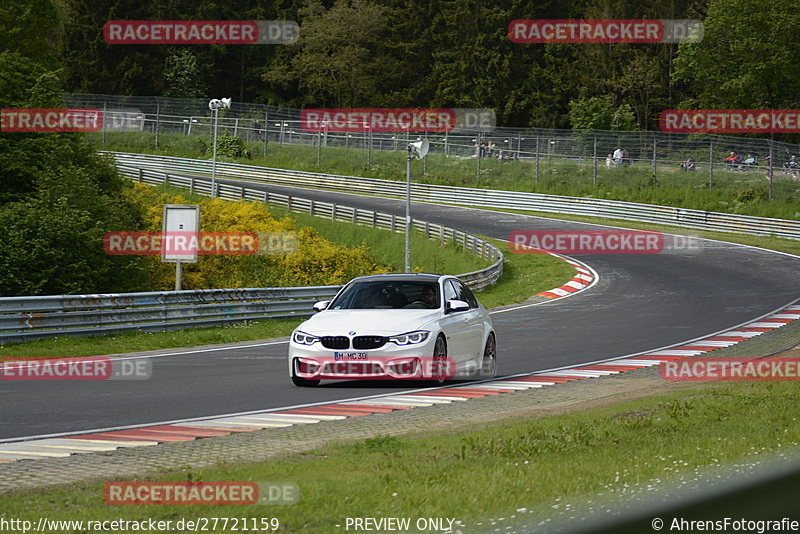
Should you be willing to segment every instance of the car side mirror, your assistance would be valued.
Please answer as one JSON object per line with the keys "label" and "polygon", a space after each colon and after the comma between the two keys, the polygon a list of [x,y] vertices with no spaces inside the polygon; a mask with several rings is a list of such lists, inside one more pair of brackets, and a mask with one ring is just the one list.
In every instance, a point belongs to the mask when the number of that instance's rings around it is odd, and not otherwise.
{"label": "car side mirror", "polygon": [[315,303],[312,308],[315,312],[319,312],[324,310],[327,308],[331,301],[329,300],[323,300]]}
{"label": "car side mirror", "polygon": [[469,310],[470,307],[468,303],[460,300],[446,300],[446,307],[445,311],[446,313],[466,311]]}

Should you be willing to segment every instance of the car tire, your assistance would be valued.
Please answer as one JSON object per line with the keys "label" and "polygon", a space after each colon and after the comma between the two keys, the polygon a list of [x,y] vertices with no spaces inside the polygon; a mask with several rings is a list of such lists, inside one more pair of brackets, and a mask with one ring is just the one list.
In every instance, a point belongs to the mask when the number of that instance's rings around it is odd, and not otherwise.
{"label": "car tire", "polygon": [[434,345],[432,361],[432,376],[431,385],[437,387],[442,386],[446,383],[447,349],[446,342],[444,336],[439,335]]}
{"label": "car tire", "polygon": [[480,375],[483,378],[494,378],[497,373],[496,342],[494,334],[490,333],[487,339],[481,364]]}
{"label": "car tire", "polygon": [[297,376],[293,368],[291,379],[294,385],[300,387],[315,387],[320,384],[320,380],[311,380],[307,379]]}

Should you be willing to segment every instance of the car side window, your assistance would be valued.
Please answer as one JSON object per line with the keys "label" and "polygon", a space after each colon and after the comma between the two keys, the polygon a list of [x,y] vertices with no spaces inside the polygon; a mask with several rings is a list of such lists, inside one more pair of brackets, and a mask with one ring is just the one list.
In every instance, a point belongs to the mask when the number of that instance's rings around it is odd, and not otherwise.
{"label": "car side window", "polygon": [[464,300],[469,303],[471,308],[478,308],[478,302],[476,298],[472,292],[469,287],[462,283],[458,283],[463,289],[463,294],[466,298]]}
{"label": "car side window", "polygon": [[445,301],[450,300],[458,300],[458,294],[451,280],[447,280],[444,284],[444,295]]}
{"label": "car side window", "polygon": [[469,304],[470,308],[477,308],[478,304],[476,299],[470,290],[462,282],[454,280],[449,281],[455,286],[456,291],[457,299],[465,302]]}

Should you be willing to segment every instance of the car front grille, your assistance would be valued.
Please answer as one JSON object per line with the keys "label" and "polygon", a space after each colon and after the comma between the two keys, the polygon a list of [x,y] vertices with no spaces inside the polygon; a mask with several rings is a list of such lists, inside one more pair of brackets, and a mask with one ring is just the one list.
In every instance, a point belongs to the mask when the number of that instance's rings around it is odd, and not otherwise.
{"label": "car front grille", "polygon": [[328,349],[348,349],[350,346],[349,339],[345,336],[321,336],[321,342],[324,347]]}
{"label": "car front grille", "polygon": [[382,336],[358,336],[353,338],[353,349],[373,349],[378,348],[382,346],[386,343],[386,338]]}

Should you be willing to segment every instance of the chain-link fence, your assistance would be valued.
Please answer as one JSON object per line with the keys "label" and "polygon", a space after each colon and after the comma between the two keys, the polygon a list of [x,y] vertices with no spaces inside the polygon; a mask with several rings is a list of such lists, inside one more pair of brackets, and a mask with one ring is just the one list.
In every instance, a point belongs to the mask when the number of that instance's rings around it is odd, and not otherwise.
{"label": "chain-link fence", "polygon": [[[583,195],[602,185],[606,188],[657,185],[693,190],[710,189],[729,191],[734,202],[758,198],[792,201],[800,197],[800,146],[766,139],[705,134],[672,134],[648,131],[585,131],[527,128],[498,128],[488,131],[459,129],[457,133],[410,132],[378,133],[365,128],[359,132],[308,131],[302,128],[299,109],[233,102],[231,108],[219,114],[219,134],[241,137],[253,156],[262,156],[292,146],[305,149],[293,155],[311,163],[318,163],[334,156],[358,162],[364,167],[383,166],[402,169],[407,143],[423,137],[430,142],[430,154],[424,159],[421,180],[435,183]],[[202,136],[209,140],[213,123],[207,100],[79,94],[66,94],[65,106],[98,109],[105,111],[104,129],[99,135],[102,145],[117,139],[119,133],[141,132],[150,147],[157,148],[176,136]]]}

